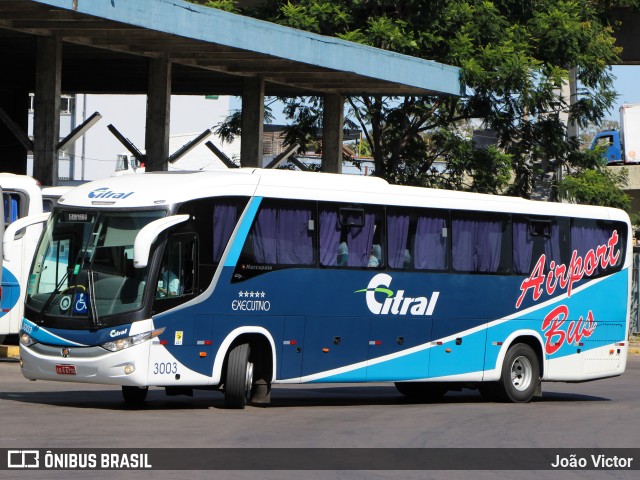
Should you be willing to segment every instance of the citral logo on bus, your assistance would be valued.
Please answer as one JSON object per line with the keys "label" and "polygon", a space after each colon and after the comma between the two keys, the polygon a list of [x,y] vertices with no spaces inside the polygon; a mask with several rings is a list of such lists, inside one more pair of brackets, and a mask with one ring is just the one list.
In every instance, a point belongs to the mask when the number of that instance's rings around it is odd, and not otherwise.
{"label": "citral logo on bus", "polygon": [[127,198],[135,192],[116,192],[110,191],[108,187],[103,187],[92,191],[88,195],[89,198],[103,198],[120,199]]}
{"label": "citral logo on bus", "polygon": [[[432,292],[430,300],[426,297],[405,297],[405,290],[399,290],[395,292],[389,289],[392,279],[390,275],[381,273],[373,277],[366,289],[357,290],[355,293],[366,292],[366,300],[367,306],[372,313],[377,315],[381,314],[404,315],[432,315],[436,305],[440,292]],[[384,294],[387,297],[381,302],[376,299],[376,293]]]}

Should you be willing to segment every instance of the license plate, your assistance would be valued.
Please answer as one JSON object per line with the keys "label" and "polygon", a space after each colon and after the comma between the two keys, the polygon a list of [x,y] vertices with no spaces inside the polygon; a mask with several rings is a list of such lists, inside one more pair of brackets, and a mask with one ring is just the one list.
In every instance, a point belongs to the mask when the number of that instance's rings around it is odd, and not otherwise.
{"label": "license plate", "polygon": [[66,375],[75,375],[77,374],[75,365],[56,365],[56,372],[57,374]]}

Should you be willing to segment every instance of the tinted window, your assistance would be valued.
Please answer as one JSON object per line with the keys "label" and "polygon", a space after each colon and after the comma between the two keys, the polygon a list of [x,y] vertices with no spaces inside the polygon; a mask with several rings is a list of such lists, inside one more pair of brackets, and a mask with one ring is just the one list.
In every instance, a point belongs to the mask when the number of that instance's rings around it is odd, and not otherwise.
{"label": "tinted window", "polygon": [[464,272],[494,273],[499,272],[505,273],[509,271],[511,260],[506,252],[511,252],[511,246],[506,232],[507,218],[503,216],[496,216],[473,214],[454,214],[452,218],[452,264],[454,270]]}
{"label": "tinted window", "polygon": [[250,230],[241,255],[241,262],[251,264],[290,265],[314,265],[314,234],[315,226],[313,205],[299,202],[264,201]]}
{"label": "tinted window", "polygon": [[320,204],[319,209],[319,236],[320,264],[324,266],[335,267],[379,268],[384,265],[383,248],[382,208],[369,206],[344,206],[333,204]]}
{"label": "tinted window", "polygon": [[545,272],[553,266],[564,263],[566,259],[567,228],[568,224],[566,219],[548,218],[514,217],[513,222],[513,271],[517,274],[530,274],[543,254],[545,258]]}
{"label": "tinted window", "polygon": [[387,216],[387,235],[389,267],[401,269],[434,270],[438,271],[447,270],[448,232],[448,215],[444,212],[410,209],[389,209]]}

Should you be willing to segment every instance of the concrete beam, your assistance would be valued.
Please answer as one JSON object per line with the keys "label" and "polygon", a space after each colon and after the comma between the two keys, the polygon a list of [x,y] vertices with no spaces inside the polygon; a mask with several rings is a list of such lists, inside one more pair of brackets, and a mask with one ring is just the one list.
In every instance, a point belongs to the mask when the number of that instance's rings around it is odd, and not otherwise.
{"label": "concrete beam", "polygon": [[255,77],[248,77],[243,80],[242,113],[241,126],[241,167],[262,167],[263,159],[264,99],[264,79],[260,76]]}
{"label": "concrete beam", "polygon": [[344,97],[339,94],[327,94],[324,98],[323,125],[322,152],[322,171],[330,173],[342,173],[342,158],[343,136],[344,112]]}
{"label": "concrete beam", "polygon": [[171,78],[171,63],[167,54],[163,56],[149,59],[146,127],[145,136],[145,168],[147,172],[154,171],[168,171],[170,124]]}
{"label": "concrete beam", "polygon": [[[627,185],[623,190],[631,197],[632,201],[631,210],[635,213],[640,213],[640,165],[625,165],[624,168],[626,168],[628,172],[628,181]],[[622,166],[608,166],[607,169],[617,174]]]}
{"label": "concrete beam", "polygon": [[[628,180],[627,187],[622,190],[628,191],[635,190],[640,190],[640,165],[624,165],[628,172]],[[615,173],[619,172],[619,171],[622,166],[608,166],[607,169]]]}
{"label": "concrete beam", "polygon": [[27,168],[27,155],[29,151],[33,151],[33,143],[27,134],[28,126],[29,92],[25,89],[0,90],[0,143],[2,150],[2,157],[0,161],[0,171],[19,174],[26,174]]}
{"label": "concrete beam", "polygon": [[34,155],[33,176],[44,185],[57,185],[58,179],[58,166],[57,145],[59,141],[60,120],[61,68],[62,43],[59,36],[37,37],[36,68],[35,95],[34,104]]}
{"label": "concrete beam", "polygon": [[611,22],[616,26],[614,34],[616,38],[617,45],[623,48],[621,55],[621,64],[626,65],[636,65],[640,64],[640,43],[638,39],[640,35],[640,12],[632,8],[611,8],[608,12]]}

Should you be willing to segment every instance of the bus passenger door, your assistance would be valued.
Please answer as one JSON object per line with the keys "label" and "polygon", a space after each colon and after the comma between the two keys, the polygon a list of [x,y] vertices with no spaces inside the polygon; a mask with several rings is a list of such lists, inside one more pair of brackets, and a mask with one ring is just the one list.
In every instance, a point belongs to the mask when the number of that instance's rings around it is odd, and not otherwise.
{"label": "bus passenger door", "polygon": [[298,316],[294,317],[285,317],[282,342],[279,358],[280,359],[278,367],[277,378],[282,380],[293,379],[299,379],[301,375],[304,345],[305,323],[305,317]]}
{"label": "bus passenger door", "polygon": [[434,318],[433,323],[432,345],[430,349],[429,378],[457,375],[464,375],[463,381],[481,381],[483,376],[486,340],[486,323],[478,325],[470,320],[445,318]]}
{"label": "bus passenger door", "polygon": [[302,375],[305,381],[358,382],[366,380],[366,364],[368,352],[368,342],[370,322],[369,318],[353,317],[308,317],[305,329],[305,347],[303,355]]}
{"label": "bus passenger door", "polygon": [[416,317],[410,316],[386,315],[378,315],[371,320],[371,332],[369,340],[369,362],[367,370],[367,381],[392,381],[424,379],[428,376],[429,358],[428,341],[432,326],[432,318],[425,316]]}

